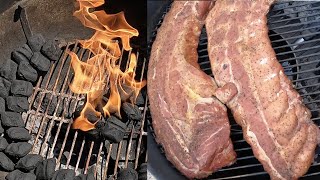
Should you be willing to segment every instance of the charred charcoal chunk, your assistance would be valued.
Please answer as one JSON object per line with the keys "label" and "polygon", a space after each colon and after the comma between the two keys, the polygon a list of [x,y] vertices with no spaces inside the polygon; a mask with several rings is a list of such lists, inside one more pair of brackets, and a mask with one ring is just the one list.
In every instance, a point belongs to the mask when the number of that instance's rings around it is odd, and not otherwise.
{"label": "charred charcoal chunk", "polygon": [[75,172],[73,170],[69,169],[61,169],[57,171],[56,171],[53,176],[52,180],[73,180],[75,176]]}
{"label": "charred charcoal chunk", "polygon": [[1,96],[0,99],[0,113],[5,111],[5,101]]}
{"label": "charred charcoal chunk", "polygon": [[29,62],[29,61],[31,58],[33,54],[32,50],[30,48],[27,44],[24,44],[24,45],[20,47],[14,51],[12,53],[12,59],[18,64],[20,64],[20,62]]}
{"label": "charred charcoal chunk", "polygon": [[30,61],[30,64],[34,67],[40,71],[48,71],[50,67],[50,60],[48,59],[39,52],[35,52],[37,53],[34,53]]}
{"label": "charred charcoal chunk", "polygon": [[14,157],[23,157],[28,154],[31,150],[32,149],[32,145],[26,142],[20,142],[16,143],[13,143],[9,144],[5,150],[5,152],[6,154],[11,156]]}
{"label": "charred charcoal chunk", "polygon": [[16,78],[16,74],[18,65],[13,61],[11,59],[7,59],[4,63],[1,64],[0,69],[0,76],[1,76],[10,81],[14,80]]}
{"label": "charred charcoal chunk", "polygon": [[21,80],[15,80],[12,82],[11,89],[11,93],[15,95],[27,96],[31,96],[32,95],[33,87],[32,83],[27,81]]}
{"label": "charred charcoal chunk", "polygon": [[0,77],[0,97],[5,98],[9,95],[10,88],[11,86],[11,82],[4,78]]}
{"label": "charred charcoal chunk", "polygon": [[95,178],[93,174],[94,173],[90,173],[86,174],[81,174],[75,177],[74,180],[95,180]]}
{"label": "charred charcoal chunk", "polygon": [[21,114],[15,112],[11,112],[7,111],[6,112],[2,112],[1,115],[1,122],[3,126],[8,127],[24,127],[24,122],[23,122]]}
{"label": "charred charcoal chunk", "polygon": [[120,120],[113,116],[112,116],[108,118],[105,125],[101,130],[101,135],[105,138],[113,142],[119,142],[123,139],[125,132],[126,128],[126,124],[124,123]]}
{"label": "charred charcoal chunk", "polygon": [[1,151],[5,150],[8,145],[8,144],[7,140],[3,137],[0,137],[0,151]]}
{"label": "charred charcoal chunk", "polygon": [[6,170],[9,171],[13,171],[14,169],[14,164],[9,157],[8,157],[2,152],[0,152],[0,167],[1,167]]}
{"label": "charred charcoal chunk", "polygon": [[27,97],[22,97],[10,96],[6,98],[7,104],[7,108],[10,110],[17,112],[24,112],[28,110],[29,109],[29,105]]}
{"label": "charred charcoal chunk", "polygon": [[147,180],[147,163],[142,163],[140,166],[139,170],[138,173],[139,171],[138,179],[141,180]]}
{"label": "charred charcoal chunk", "polygon": [[51,179],[53,176],[55,172],[56,160],[54,158],[50,158],[43,161],[37,165],[35,172],[37,179],[45,180],[46,179]]}
{"label": "charred charcoal chunk", "polygon": [[136,104],[139,105],[144,105],[145,101],[141,92],[140,92],[137,97],[136,100]]}
{"label": "charred charcoal chunk", "polygon": [[130,168],[124,168],[126,169],[122,169],[119,171],[117,180],[138,180],[138,174],[134,169]]}
{"label": "charred charcoal chunk", "polygon": [[39,163],[43,160],[42,156],[37,154],[29,154],[19,160],[17,163],[15,167],[16,169],[20,169],[24,171],[29,171],[36,168]]}
{"label": "charred charcoal chunk", "polygon": [[44,44],[45,42],[45,40],[41,34],[35,34],[29,38],[27,44],[29,45],[33,52],[39,52]]}
{"label": "charred charcoal chunk", "polygon": [[37,72],[29,63],[21,62],[18,67],[18,73],[19,77],[20,77],[31,82],[35,82],[36,81],[38,77],[38,73]]}
{"label": "charred charcoal chunk", "polygon": [[29,133],[27,129],[19,127],[13,127],[9,128],[6,132],[9,138],[13,140],[20,141],[27,141],[31,139],[31,135]]}
{"label": "charred charcoal chunk", "polygon": [[4,178],[7,180],[36,180],[36,176],[32,173],[26,173],[22,172],[19,170],[15,170],[11,172]]}
{"label": "charred charcoal chunk", "polygon": [[57,40],[49,40],[51,41],[47,41],[43,46],[41,50],[42,53],[46,56],[53,61],[57,61],[58,60],[60,56],[62,51],[59,46],[59,41]]}
{"label": "charred charcoal chunk", "polygon": [[126,103],[123,103],[122,107],[124,112],[125,112],[128,118],[132,120],[141,120],[142,118],[142,116],[141,111],[140,111],[138,106],[137,105],[133,105],[129,103],[125,102]]}
{"label": "charred charcoal chunk", "polygon": [[0,125],[0,134],[4,133],[4,130],[1,124]]}

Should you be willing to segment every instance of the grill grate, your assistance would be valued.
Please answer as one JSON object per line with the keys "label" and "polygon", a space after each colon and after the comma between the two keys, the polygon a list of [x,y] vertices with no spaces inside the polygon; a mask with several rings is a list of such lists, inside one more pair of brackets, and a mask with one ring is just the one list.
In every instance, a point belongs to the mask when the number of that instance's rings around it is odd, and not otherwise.
{"label": "grill grate", "polygon": [[[108,146],[103,141],[90,138],[85,133],[75,130],[73,130],[71,126],[73,122],[72,116],[78,106],[84,102],[85,96],[72,93],[69,87],[74,74],[70,64],[71,59],[66,50],[72,51],[79,55],[81,61],[86,61],[92,55],[86,50],[81,48],[78,42],[74,44],[68,44],[65,48],[61,56],[60,60],[52,64],[49,72],[45,76],[41,76],[34,89],[34,93],[29,100],[30,104],[29,111],[23,115],[26,126],[32,136],[31,142],[33,146],[31,154],[39,154],[46,158],[56,157],[57,161],[56,170],[61,169],[73,169],[77,174],[82,173],[86,174],[88,170],[92,170],[96,176],[96,179],[106,179],[116,177],[118,171],[122,168],[130,167],[135,169],[139,168],[139,164],[147,162],[146,151],[146,140],[147,132],[144,124],[146,113],[147,101],[144,97],[144,103],[138,107],[142,111],[143,119],[139,122],[130,122],[126,131],[124,139],[119,143],[113,143]],[[135,74],[142,80],[144,73],[146,58],[140,57],[137,52],[138,65]],[[128,60],[131,52],[126,52],[122,50],[122,55],[119,62],[124,71],[128,66]]]}
{"label": "grill grate", "polygon": [[[312,111],[312,119],[319,127],[320,123],[320,117],[319,113],[320,107],[320,3],[315,1],[311,2],[286,1],[284,2],[279,2],[273,5],[268,15],[269,38],[280,62],[284,69],[286,74],[292,82],[295,88],[301,95],[305,104]],[[230,112],[229,117],[231,124],[231,136],[237,156],[237,162],[232,166],[223,168],[209,177],[209,179],[270,179],[269,175],[265,172],[262,166],[254,156],[251,148],[243,138],[241,127],[236,124]],[[207,39],[205,27],[201,34],[198,50],[200,67],[206,73],[212,76],[207,49]],[[320,178],[320,162],[318,158],[319,149],[317,147],[315,161],[309,169],[308,173],[300,179],[309,179]],[[157,30],[160,26],[163,20],[164,16],[169,10],[171,6],[168,6],[153,33],[152,32],[151,42],[148,49],[150,50],[152,43],[155,39]],[[151,117],[149,115],[148,123],[150,132],[154,136]]]}

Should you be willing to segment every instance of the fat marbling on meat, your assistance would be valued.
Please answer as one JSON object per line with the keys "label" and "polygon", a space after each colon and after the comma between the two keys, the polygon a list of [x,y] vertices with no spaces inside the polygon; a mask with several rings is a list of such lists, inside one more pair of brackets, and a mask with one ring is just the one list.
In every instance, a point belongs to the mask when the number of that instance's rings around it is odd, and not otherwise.
{"label": "fat marbling on meat", "polygon": [[212,6],[211,1],[174,1],[170,10],[166,15],[153,44],[148,69],[148,93],[153,126],[156,135],[156,139],[164,148],[167,159],[182,173],[189,178],[202,178],[223,167],[231,164],[235,161],[236,157],[230,137],[230,127],[226,111],[226,107],[213,96],[217,87],[212,78],[201,71],[197,62],[198,58],[197,49],[199,38],[207,13]]}
{"label": "fat marbling on meat", "polygon": [[305,174],[313,161],[314,153],[319,137],[319,128],[310,120],[311,116],[310,111],[305,107],[299,94],[294,90],[292,85],[278,61],[268,36],[267,20],[266,16],[273,1],[271,0],[217,0],[215,4],[214,10],[211,10],[206,20],[206,27],[208,38],[208,50],[212,69],[217,85],[221,88],[216,91],[215,95],[231,109],[237,123],[242,126],[244,138],[251,145],[254,154],[262,164],[264,168],[270,175],[271,179],[296,179]]}

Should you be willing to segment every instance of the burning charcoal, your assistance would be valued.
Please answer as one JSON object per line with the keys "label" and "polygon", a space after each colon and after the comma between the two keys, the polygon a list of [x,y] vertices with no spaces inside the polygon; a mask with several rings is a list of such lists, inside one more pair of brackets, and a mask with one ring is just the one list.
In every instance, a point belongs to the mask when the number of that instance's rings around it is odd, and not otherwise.
{"label": "burning charcoal", "polygon": [[18,72],[17,72],[20,77],[31,82],[35,82],[36,81],[38,77],[38,73],[37,72],[29,63],[21,62],[18,67]]}
{"label": "burning charcoal", "polygon": [[9,91],[11,86],[11,82],[4,78],[0,77],[0,97],[5,98],[9,95]]}
{"label": "burning charcoal", "polygon": [[147,180],[147,163],[142,163],[140,166],[139,170],[138,173],[139,171],[139,175],[138,179],[141,180]]}
{"label": "burning charcoal", "polygon": [[15,112],[11,112],[7,111],[6,112],[2,112],[1,115],[1,122],[3,126],[8,127],[24,127],[24,122],[23,122],[21,114]]}
{"label": "burning charcoal", "polygon": [[39,163],[43,160],[42,156],[37,154],[29,154],[19,160],[16,165],[15,167],[16,169],[20,169],[24,171],[31,171],[31,170],[36,168]]}
{"label": "burning charcoal", "polygon": [[73,170],[69,169],[61,169],[57,171],[56,171],[53,176],[52,180],[73,180],[73,179],[75,176],[75,172]]}
{"label": "burning charcoal", "polygon": [[0,112],[4,112],[5,110],[5,101],[1,96],[0,98]]}
{"label": "burning charcoal", "polygon": [[28,44],[34,53],[35,52],[39,52],[44,44],[45,42],[45,40],[41,34],[35,34],[29,38],[27,44],[28,42]]}
{"label": "burning charcoal", "polygon": [[34,53],[30,61],[30,64],[34,66],[34,67],[40,71],[48,71],[50,67],[50,60],[48,59],[39,52],[35,52],[37,53]]}
{"label": "burning charcoal", "polygon": [[45,180],[46,179],[51,179],[53,176],[55,172],[56,161],[55,158],[49,158],[51,159],[47,159],[38,164],[36,168],[35,173],[37,177],[37,179]]}
{"label": "burning charcoal", "polygon": [[122,169],[119,171],[117,180],[138,180],[138,174],[134,169],[130,168],[124,168],[126,169]]}
{"label": "burning charcoal", "polygon": [[27,81],[21,80],[15,80],[12,82],[11,89],[11,93],[15,95],[27,96],[28,97],[32,95],[33,87],[32,83]]}
{"label": "burning charcoal", "polygon": [[125,102],[127,103],[123,103],[122,108],[123,110],[126,114],[129,119],[134,120],[141,120],[142,118],[142,116],[141,111],[140,111],[138,106],[137,105],[133,105],[129,103]]}
{"label": "burning charcoal", "polygon": [[10,81],[14,80],[16,78],[17,66],[18,66],[15,62],[10,59],[6,59],[8,60],[5,60],[5,62],[1,63],[0,70],[0,76],[4,77],[5,78]]}
{"label": "burning charcoal", "polygon": [[6,98],[7,104],[7,108],[10,110],[17,112],[24,112],[28,110],[29,109],[29,105],[27,97],[22,97],[10,96]]}
{"label": "burning charcoal", "polygon": [[49,40],[51,41],[47,41],[43,46],[41,50],[41,52],[45,55],[50,59],[53,61],[57,61],[58,60],[60,56],[62,51],[61,50],[59,46],[59,41],[55,40]]}
{"label": "burning charcoal", "polygon": [[6,180],[36,180],[36,176],[32,173],[26,173],[22,172],[19,170],[15,170],[11,172],[6,176]]}
{"label": "burning charcoal", "polygon": [[142,93],[140,92],[137,97],[136,100],[135,104],[140,105],[144,105],[145,101],[144,103],[144,99]]}
{"label": "burning charcoal", "polygon": [[123,102],[128,100],[129,98],[133,96],[133,88],[132,88],[129,86],[125,84],[122,84],[120,90],[119,88],[119,92],[121,99]]}
{"label": "burning charcoal", "polygon": [[126,125],[120,120],[113,116],[112,116],[108,118],[106,123],[105,126],[101,129],[101,133],[103,137],[113,142],[120,142],[123,138],[125,133],[126,127]]}
{"label": "burning charcoal", "polygon": [[0,152],[0,167],[1,167],[6,170],[9,171],[13,171],[14,169],[14,163],[2,152]]}
{"label": "burning charcoal", "polygon": [[32,149],[32,145],[26,142],[19,142],[17,143],[13,143],[9,144],[5,150],[5,153],[8,155],[15,157],[23,157],[28,154],[31,150]]}
{"label": "burning charcoal", "polygon": [[29,62],[29,61],[31,58],[33,54],[32,50],[30,48],[27,44],[24,44],[24,45],[20,47],[14,51],[12,53],[12,59],[18,64],[20,64],[20,62]]}
{"label": "burning charcoal", "polygon": [[7,140],[3,137],[0,137],[0,151],[1,151],[5,150],[8,145],[8,144]]}
{"label": "burning charcoal", "polygon": [[6,132],[9,138],[13,140],[20,141],[27,141],[31,139],[31,135],[29,133],[27,129],[19,127],[13,127],[9,128]]}
{"label": "burning charcoal", "polygon": [[84,114],[85,117],[92,123],[94,123],[100,120],[100,119],[101,118],[96,116],[96,112],[95,112],[88,108],[89,109],[85,109]]}

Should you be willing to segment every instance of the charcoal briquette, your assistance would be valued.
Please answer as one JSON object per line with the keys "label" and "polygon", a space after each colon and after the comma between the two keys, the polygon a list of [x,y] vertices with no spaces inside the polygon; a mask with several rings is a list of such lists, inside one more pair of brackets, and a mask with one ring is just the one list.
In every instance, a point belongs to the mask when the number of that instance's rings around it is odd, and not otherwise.
{"label": "charcoal briquette", "polygon": [[57,40],[50,40],[46,42],[43,46],[41,50],[42,53],[46,56],[53,61],[57,61],[59,58],[62,52],[62,51],[59,46],[59,41]]}
{"label": "charcoal briquette", "polygon": [[0,97],[5,98],[9,95],[10,88],[11,86],[11,82],[8,80],[2,77],[0,77]]}
{"label": "charcoal briquette", "polygon": [[125,113],[129,119],[134,120],[141,120],[142,118],[142,114],[137,105],[135,105],[125,102],[124,104],[123,102],[122,108]]}
{"label": "charcoal briquette", "polygon": [[32,50],[30,48],[27,44],[24,44],[24,45],[20,47],[12,52],[12,59],[18,64],[20,64],[20,62],[29,62],[29,61],[31,58],[33,54]]}
{"label": "charcoal briquette", "polygon": [[50,67],[50,60],[39,52],[35,52],[37,53],[34,53],[30,61],[30,64],[34,67],[40,71],[48,71]]}
{"label": "charcoal briquette", "polygon": [[87,174],[81,174],[75,177],[73,180],[95,180],[94,174],[93,173],[89,173]]}
{"label": "charcoal briquette", "polygon": [[5,111],[5,102],[4,98],[0,97],[0,113]]}
{"label": "charcoal briquette", "polygon": [[141,180],[147,180],[147,163],[142,163],[139,168],[138,175],[138,179]]}
{"label": "charcoal briquette", "polygon": [[13,143],[9,144],[5,150],[5,153],[10,156],[15,157],[23,157],[28,154],[31,150],[32,149],[32,145],[26,142],[16,142],[18,143]]}
{"label": "charcoal briquette", "polygon": [[46,159],[38,164],[36,168],[35,173],[37,177],[37,179],[45,180],[46,179],[51,179],[53,176],[55,172],[56,161],[55,158],[49,158],[51,159]]}
{"label": "charcoal briquette", "polygon": [[32,35],[29,39],[28,37],[28,42],[27,42],[30,47],[31,48],[33,52],[39,52],[44,44],[45,42],[45,40],[41,34],[36,34]]}
{"label": "charcoal briquette", "polygon": [[53,176],[52,180],[73,180],[75,178],[75,174],[74,170],[70,169],[61,169],[57,171],[56,171]]}
{"label": "charcoal briquette", "polygon": [[25,173],[19,170],[15,170],[13,171],[8,174],[7,175],[5,178],[7,180],[36,180],[36,176],[32,173]]}
{"label": "charcoal briquette", "polygon": [[16,78],[16,74],[18,65],[13,61],[11,59],[7,59],[7,60],[4,61],[6,62],[1,63],[0,70],[0,76],[1,76],[10,81],[14,80]]}
{"label": "charcoal briquette", "polygon": [[7,141],[4,137],[0,137],[0,151],[1,151],[5,150],[8,145],[9,145]]}
{"label": "charcoal briquette", "polygon": [[120,120],[113,116],[112,116],[108,118],[105,125],[101,130],[101,135],[105,138],[111,141],[117,143],[115,142],[119,142],[123,139],[125,132],[126,128],[126,124],[124,123]]}
{"label": "charcoal briquette", "polygon": [[7,156],[2,152],[0,152],[0,168],[1,166],[4,170],[9,171],[13,171],[14,169],[14,164],[8,156]]}
{"label": "charcoal briquette", "polygon": [[31,82],[35,82],[37,80],[38,76],[37,70],[32,67],[29,63],[21,62],[18,67],[18,72],[17,72],[19,77],[29,81]]}
{"label": "charcoal briquette", "polygon": [[27,97],[20,97],[14,96],[10,96],[6,98],[7,106],[8,109],[12,111],[19,112],[24,112],[28,110],[29,108],[29,103]]}
{"label": "charcoal briquette", "polygon": [[10,139],[17,141],[27,141],[31,139],[31,135],[29,133],[27,129],[20,127],[13,127],[9,128],[6,132],[6,133]]}
{"label": "charcoal briquette", "polygon": [[121,169],[119,172],[117,178],[118,176],[117,180],[138,180],[138,174],[134,169],[130,168],[124,168],[126,169]]}
{"label": "charcoal briquette", "polygon": [[29,154],[19,160],[15,166],[16,169],[19,169],[25,171],[31,171],[31,170],[36,168],[39,163],[43,160],[43,157],[41,155],[35,154]]}
{"label": "charcoal briquette", "polygon": [[0,122],[0,134],[4,133],[4,130]]}
{"label": "charcoal briquette", "polygon": [[6,111],[1,113],[1,124],[6,127],[23,127],[25,126],[22,118],[21,114],[20,114],[16,112],[15,112]]}
{"label": "charcoal briquette", "polygon": [[32,95],[33,90],[33,86],[31,82],[23,80],[13,80],[11,86],[11,93],[14,95],[22,96],[26,96],[28,97]]}

